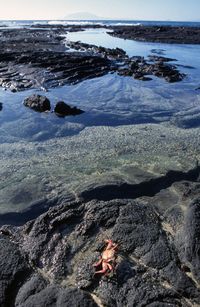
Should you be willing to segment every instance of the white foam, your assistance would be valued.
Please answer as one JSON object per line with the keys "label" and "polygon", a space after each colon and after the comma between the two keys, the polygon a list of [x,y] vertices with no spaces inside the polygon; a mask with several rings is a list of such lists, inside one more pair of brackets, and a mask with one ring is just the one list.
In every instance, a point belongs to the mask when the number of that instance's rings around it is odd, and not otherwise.
{"label": "white foam", "polygon": [[129,23],[117,22],[119,23],[114,23],[110,25],[117,26],[121,25],[124,26],[138,26],[143,24],[139,23]]}
{"label": "white foam", "polygon": [[55,25],[61,24],[62,25],[95,25],[93,24],[103,25],[103,23],[92,21],[76,21],[78,20],[74,21],[70,20],[70,21],[68,20],[64,21],[57,20],[53,21],[48,21],[48,24],[52,25],[56,24]]}

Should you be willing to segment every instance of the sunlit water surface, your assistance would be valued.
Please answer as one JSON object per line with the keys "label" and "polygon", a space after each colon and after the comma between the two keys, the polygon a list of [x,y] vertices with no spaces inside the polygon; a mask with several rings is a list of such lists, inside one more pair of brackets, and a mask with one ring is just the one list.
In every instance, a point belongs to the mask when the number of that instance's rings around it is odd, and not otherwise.
{"label": "sunlit water surface", "polygon": [[[168,121],[172,115],[181,110],[188,109],[199,105],[200,101],[200,90],[194,90],[200,86],[199,76],[200,72],[200,45],[177,45],[137,42],[115,38],[106,33],[105,29],[91,30],[83,32],[70,33],[66,35],[66,39],[112,48],[123,48],[129,56],[139,55],[146,57],[151,54],[151,49],[160,49],[164,50],[164,56],[176,59],[179,66],[180,71],[187,75],[183,81],[171,84],[167,83],[165,80],[154,77],[152,81],[145,82],[133,79],[132,77],[121,77],[116,74],[109,74],[105,76],[85,81],[76,85],[72,85],[51,89],[46,93],[36,90],[30,90],[17,93],[13,93],[0,89],[0,101],[2,104],[2,109],[0,112],[0,142],[2,145],[1,155],[5,155],[4,146],[15,143],[17,147],[22,142],[41,142],[61,137],[70,137],[76,135],[86,127],[91,126],[113,126],[146,123],[156,123]],[[24,107],[22,102],[25,98],[33,93],[45,95],[51,100],[52,109],[57,101],[62,100],[71,105],[80,108],[86,112],[80,116],[72,117],[60,118],[51,112],[41,114]],[[18,205],[12,206],[12,210],[18,210],[24,208],[29,204],[29,200],[23,201],[18,197]],[[2,197],[4,204],[3,212],[5,212],[6,201],[4,192]],[[11,202],[11,196],[7,190],[8,196],[8,203]],[[6,185],[6,178],[2,187],[2,192]],[[13,152],[11,159],[16,155]],[[188,68],[184,66],[191,66],[194,68]],[[42,169],[42,165],[40,165],[40,172]],[[14,184],[11,179],[10,184]],[[42,156],[45,157],[45,151]],[[28,172],[28,169],[23,171]],[[21,196],[23,199],[23,192]]]}

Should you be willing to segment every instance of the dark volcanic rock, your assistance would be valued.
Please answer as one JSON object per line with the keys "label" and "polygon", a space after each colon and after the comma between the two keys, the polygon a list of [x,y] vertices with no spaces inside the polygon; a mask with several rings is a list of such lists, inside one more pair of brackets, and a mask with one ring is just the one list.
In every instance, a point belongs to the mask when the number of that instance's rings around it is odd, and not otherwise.
{"label": "dark volcanic rock", "polygon": [[166,81],[171,82],[175,82],[180,81],[186,76],[183,74],[179,73],[175,66],[167,64],[163,64],[162,62],[157,62],[159,63],[154,64],[153,69],[153,74],[158,77],[164,77]]}
{"label": "dark volcanic rock", "polygon": [[[134,68],[134,72],[128,68],[128,72],[123,75],[133,75],[133,73],[142,74],[141,80],[149,80],[143,76],[147,74],[146,70],[148,65],[148,73],[153,74],[153,68],[157,63],[162,64],[172,59],[165,58],[160,56],[154,57],[152,55],[151,59],[154,63],[148,63],[141,57],[129,58],[124,50],[119,48],[114,49],[77,42],[69,42],[65,46],[63,34],[67,32],[65,27],[52,27],[41,29],[4,29],[0,30],[0,87],[8,88],[13,92],[25,90],[29,88],[39,88],[45,91],[49,88],[60,86],[67,84],[74,84],[87,79],[103,76],[109,72],[118,72],[122,75],[121,71],[123,67],[125,71],[131,62],[137,62],[137,67]],[[173,72],[173,76],[167,77],[161,74],[159,76],[164,78],[170,82],[181,81],[181,74]],[[75,51],[66,52],[70,47]],[[170,70],[175,70],[175,66],[170,66]],[[74,30],[78,29],[74,26]],[[73,31],[73,26],[70,30]]]}
{"label": "dark volcanic rock", "polygon": [[56,104],[56,105],[54,109],[54,111],[58,116],[62,116],[62,117],[71,115],[76,116],[74,115],[79,115],[85,112],[75,107],[72,107],[65,103],[66,102],[60,101]]}
{"label": "dark volcanic rock", "polygon": [[126,68],[126,70],[120,72],[120,74],[129,75],[129,76],[133,75],[135,79],[137,79],[145,81],[151,80],[151,78],[145,76],[148,75],[154,75],[158,77],[163,78],[167,81],[170,82],[177,82],[182,80],[185,76],[185,75],[180,73],[177,69],[175,65],[167,64],[164,62],[174,61],[174,59],[166,58],[165,57],[149,56],[149,60],[154,63],[150,63],[148,62],[142,57],[132,57],[129,62],[128,64],[128,68]]}
{"label": "dark volcanic rock", "polygon": [[[198,238],[199,230],[199,201],[192,202],[190,206],[191,193],[199,193],[199,184],[188,184],[184,182],[175,187],[184,198],[184,216],[179,217],[182,204],[178,210],[159,211],[159,206],[151,198],[151,203],[143,200],[120,200],[83,202],[79,201],[68,203],[52,208],[34,221],[30,221],[24,226],[10,233],[10,239],[16,243],[22,252],[26,254],[34,270],[39,270],[44,275],[46,280],[37,274],[32,276],[30,280],[24,282],[17,295],[15,302],[16,306],[34,306],[47,304],[53,307],[53,302],[59,306],[96,306],[93,297],[100,304],[107,306],[188,306],[198,304],[200,297],[200,292],[198,288],[199,272],[199,242]],[[104,241],[107,237],[120,244],[116,262],[116,271],[111,276],[94,276],[94,269],[93,265],[98,259],[105,246]],[[4,233],[9,230],[5,225],[2,229]],[[84,289],[87,293],[78,289]],[[177,228],[177,232],[172,231]],[[66,289],[62,288],[64,284]]]}
{"label": "dark volcanic rock", "polygon": [[49,111],[51,109],[50,102],[48,98],[44,96],[33,94],[35,95],[33,95],[29,97],[24,100],[24,104],[25,106],[30,108],[36,111],[41,112]]}
{"label": "dark volcanic rock", "polygon": [[200,27],[183,27],[161,26],[147,26],[141,25],[139,26],[118,26],[112,27],[113,32],[108,32],[108,34],[122,38],[126,39],[130,39],[142,41],[158,42],[163,43],[169,43],[192,44],[200,44]]}
{"label": "dark volcanic rock", "polygon": [[191,271],[193,275],[197,280],[200,284],[200,199],[198,198],[192,202],[187,212],[182,230],[179,235],[178,239],[180,239],[179,244],[180,242],[180,256],[187,269],[187,270]]}
{"label": "dark volcanic rock", "polygon": [[11,242],[7,236],[0,235],[0,306],[5,307],[12,306],[15,299],[15,296],[18,290],[23,284],[26,279],[30,274],[31,271],[24,257],[20,251],[17,245]]}
{"label": "dark volcanic rock", "polygon": [[[98,306],[91,297],[90,295],[83,291],[75,288],[69,289],[64,289],[58,286],[54,285],[49,285],[43,289],[36,288],[36,281],[35,285],[29,285],[29,289],[26,289],[26,285],[24,291],[24,296],[20,295],[17,298],[15,306],[24,307],[33,307],[42,306],[61,307],[65,306],[68,307],[72,306],[77,307],[83,306],[84,307],[96,307]],[[30,292],[30,286],[32,286],[32,292]],[[28,297],[26,290],[29,292]]]}
{"label": "dark volcanic rock", "polygon": [[[60,36],[67,31],[62,27],[49,27],[52,29],[22,29],[18,30],[14,29],[5,30],[0,30],[0,85],[5,88],[9,88],[13,92],[24,90],[28,88],[38,88],[45,90],[50,87],[54,87],[66,84],[72,84],[80,82],[86,79],[102,76],[115,68],[116,65],[107,58],[104,58],[103,54],[99,54],[95,53],[91,54],[76,52],[65,53],[68,48],[63,42],[64,37]],[[118,51],[110,49],[110,53],[123,53],[119,49]]]}
{"label": "dark volcanic rock", "polygon": [[68,42],[66,45],[75,50],[84,51],[88,51],[92,54],[97,54],[101,55],[110,59],[118,59],[127,57],[126,53],[123,49],[119,48],[112,49],[110,48],[106,48],[101,46],[91,45],[93,44],[88,44],[77,41],[78,42]]}
{"label": "dark volcanic rock", "polygon": [[17,295],[15,302],[16,306],[20,306],[25,303],[26,300],[29,299],[30,295],[32,297],[43,290],[48,286],[48,282],[38,274],[34,274],[20,289]]}

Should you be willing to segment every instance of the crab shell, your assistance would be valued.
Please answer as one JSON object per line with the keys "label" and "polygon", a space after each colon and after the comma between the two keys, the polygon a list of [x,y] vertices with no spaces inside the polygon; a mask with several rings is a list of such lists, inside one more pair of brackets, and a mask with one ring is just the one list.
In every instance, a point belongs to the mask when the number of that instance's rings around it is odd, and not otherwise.
{"label": "crab shell", "polygon": [[105,249],[107,250],[103,251],[102,256],[102,260],[106,262],[110,262],[115,260],[116,257],[115,256],[116,252],[114,248],[110,248],[112,249]]}

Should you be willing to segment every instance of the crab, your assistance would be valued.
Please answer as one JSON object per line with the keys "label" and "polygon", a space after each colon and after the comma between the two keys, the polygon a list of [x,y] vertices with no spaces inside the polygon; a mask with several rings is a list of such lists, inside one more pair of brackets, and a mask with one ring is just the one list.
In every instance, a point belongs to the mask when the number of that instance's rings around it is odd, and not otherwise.
{"label": "crab", "polygon": [[111,272],[114,271],[116,256],[116,252],[118,248],[118,244],[112,242],[114,241],[111,240],[105,240],[105,241],[107,244],[107,246],[103,252],[98,262],[92,265],[95,267],[99,267],[101,264],[102,269],[95,272],[95,274],[103,274],[107,275]]}

